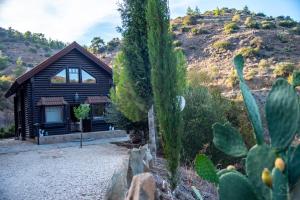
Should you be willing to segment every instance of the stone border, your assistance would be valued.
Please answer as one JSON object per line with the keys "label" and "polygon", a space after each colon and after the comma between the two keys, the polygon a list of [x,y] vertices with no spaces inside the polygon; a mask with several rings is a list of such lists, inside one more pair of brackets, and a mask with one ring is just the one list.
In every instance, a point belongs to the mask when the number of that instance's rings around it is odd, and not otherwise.
{"label": "stone border", "polygon": [[[39,138],[39,143],[42,144],[49,144],[60,143],[80,141],[80,133],[74,133],[70,134],[58,135],[44,136]],[[116,130],[112,131],[105,131],[93,132],[83,133],[83,141],[99,139],[114,138],[121,137],[125,137],[127,136],[126,131],[122,130]],[[37,143],[38,138],[36,137],[35,139]]]}

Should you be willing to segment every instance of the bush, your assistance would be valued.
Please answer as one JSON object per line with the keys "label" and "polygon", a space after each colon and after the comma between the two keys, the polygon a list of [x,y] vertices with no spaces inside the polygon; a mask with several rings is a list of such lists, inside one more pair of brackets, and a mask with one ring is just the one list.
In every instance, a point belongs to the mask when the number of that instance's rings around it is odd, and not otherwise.
{"label": "bush", "polygon": [[187,75],[188,77],[188,78],[189,85],[196,87],[198,86],[207,85],[212,82],[212,78],[208,72],[203,70],[190,70]]}
{"label": "bush", "polygon": [[254,77],[257,73],[254,69],[250,69],[245,75],[245,80],[249,80],[248,81],[253,79]]}
{"label": "bush", "polygon": [[192,28],[191,30],[191,34],[194,35],[198,35],[200,30],[196,28]]}
{"label": "bush", "polygon": [[300,35],[300,25],[296,25],[298,26],[292,28],[290,31],[292,33],[298,35]]}
{"label": "bush", "polygon": [[189,162],[193,160],[199,151],[204,152],[210,156],[215,164],[222,164],[220,165],[225,166],[238,160],[229,157],[216,149],[212,143],[213,138],[212,125],[217,122],[223,122],[230,120],[234,126],[241,130],[246,135],[243,135],[249,144],[253,144],[252,131],[251,126],[248,121],[245,111],[241,104],[237,104],[236,102],[225,99],[217,89],[209,89],[203,86],[189,87],[185,94],[186,106],[183,112],[184,129],[182,139],[182,161]]}
{"label": "bush", "polygon": [[183,34],[184,32],[188,32],[192,29],[190,27],[186,27],[184,26],[180,28],[180,30]]}
{"label": "bush", "polygon": [[231,70],[231,71],[225,82],[226,86],[232,88],[236,85],[238,84],[238,79],[237,75],[236,70],[232,69],[234,70]]}
{"label": "bush", "polygon": [[217,41],[213,43],[213,47],[217,49],[229,49],[231,45],[232,44],[228,41],[224,40],[221,40]]}
{"label": "bush", "polygon": [[272,29],[276,28],[276,27],[275,23],[274,23],[270,21],[265,21],[267,20],[261,22],[261,28],[264,29]]}
{"label": "bush", "polygon": [[37,53],[37,49],[32,47],[30,47],[29,50],[31,53]]}
{"label": "bush", "polygon": [[238,25],[234,22],[231,22],[224,25],[224,32],[228,34],[232,33],[239,29]]}
{"label": "bush", "polygon": [[274,71],[273,72],[276,76],[277,77],[281,76],[285,77],[289,75],[294,71],[295,67],[294,63],[288,62],[280,62],[282,63],[278,63],[275,67]]}
{"label": "bush", "polygon": [[173,40],[173,45],[176,47],[178,47],[182,45],[182,42],[179,40],[175,40],[174,42]]}
{"label": "bush", "polygon": [[199,29],[198,30],[198,34],[209,34],[210,33],[207,29],[201,28]]}
{"label": "bush", "polygon": [[261,71],[265,71],[266,69],[270,68],[270,66],[269,62],[265,59],[261,59],[259,62],[258,66]]}
{"label": "bush", "polygon": [[278,25],[283,27],[290,28],[295,27],[297,24],[298,23],[292,20],[282,20],[278,22]]}
{"label": "bush", "polygon": [[188,15],[183,18],[183,23],[182,21],[183,25],[187,26],[188,25],[195,25],[197,21],[195,17],[195,16]]}
{"label": "bush", "polygon": [[232,22],[239,22],[240,20],[240,15],[239,14],[235,14],[232,18]]}
{"label": "bush", "polygon": [[6,138],[10,138],[15,136],[15,126],[13,125],[11,125],[5,128],[0,128],[0,137],[1,139]]}
{"label": "bush", "polygon": [[205,86],[199,86],[194,88],[189,88],[184,95],[186,100],[186,106],[183,112],[184,129],[182,137],[182,155],[181,157],[185,163],[186,162],[192,161],[200,150],[204,150],[214,158],[219,159],[215,154],[216,149],[214,147],[212,143],[213,136],[212,131],[212,125],[216,122],[224,122],[226,118],[225,117],[225,113],[220,103],[211,93]]}
{"label": "bush", "polygon": [[288,35],[287,33],[281,32],[282,33],[277,33],[276,36],[282,43],[286,43],[289,42]]}
{"label": "bush", "polygon": [[239,52],[241,54],[245,57],[251,57],[255,56],[259,54],[259,50],[258,48],[248,47],[244,47],[240,49]]}
{"label": "bush", "polygon": [[1,51],[0,52],[0,70],[1,70],[5,69],[8,65],[8,57],[3,55]]}
{"label": "bush", "polygon": [[256,16],[261,17],[265,17],[267,16],[263,13],[260,12],[256,14]]}
{"label": "bush", "polygon": [[247,17],[244,23],[247,28],[252,28],[257,29],[261,28],[259,26],[259,23],[255,21],[252,17]]}

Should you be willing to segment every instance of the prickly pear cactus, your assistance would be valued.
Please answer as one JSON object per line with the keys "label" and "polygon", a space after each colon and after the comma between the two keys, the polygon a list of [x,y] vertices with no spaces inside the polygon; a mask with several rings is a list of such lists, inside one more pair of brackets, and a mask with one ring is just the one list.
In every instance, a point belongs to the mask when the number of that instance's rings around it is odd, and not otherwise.
{"label": "prickly pear cactus", "polygon": [[221,176],[219,186],[219,190],[220,200],[257,200],[257,198],[251,184],[245,176],[240,173],[236,172],[229,172]]}
{"label": "prickly pear cactus", "polygon": [[268,168],[271,171],[274,165],[275,158],[275,154],[274,152],[269,146],[265,145],[257,145],[253,147],[252,147],[250,151],[248,153],[246,160],[246,172],[249,180],[253,185],[255,191],[258,196],[263,196],[265,200],[271,199],[271,190],[262,182],[261,178],[262,170],[263,172],[264,168]]}
{"label": "prickly pear cactus", "polygon": [[[244,61],[243,56],[239,55],[235,57],[234,62],[240,82],[240,87],[248,114],[250,120],[254,129],[257,144],[248,151],[247,150],[238,131],[227,123],[223,125],[218,123],[213,125],[214,137],[213,141],[216,147],[227,154],[235,157],[246,156],[246,174],[245,176],[233,169],[224,169],[215,173],[219,178],[219,182],[218,189],[221,200],[236,200],[240,199],[263,200],[282,200],[297,199],[300,194],[300,145],[296,146],[292,142],[300,128],[300,98],[295,91],[295,87],[300,85],[300,71],[294,75],[294,81],[292,86],[285,79],[278,79],[272,87],[272,89],[268,96],[266,107],[266,117],[271,139],[271,145],[265,144],[263,134],[263,128],[257,104],[243,78],[243,71]],[[205,168],[205,164],[202,162],[198,165],[198,169]],[[211,171],[213,167],[209,167]],[[200,176],[202,175],[197,171]]]}

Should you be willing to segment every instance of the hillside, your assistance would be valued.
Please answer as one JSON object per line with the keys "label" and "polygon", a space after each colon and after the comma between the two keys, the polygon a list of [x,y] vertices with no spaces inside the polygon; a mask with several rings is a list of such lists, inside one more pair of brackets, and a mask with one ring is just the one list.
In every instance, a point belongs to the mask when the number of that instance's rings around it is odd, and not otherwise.
{"label": "hillside", "polygon": [[12,107],[13,109],[12,99],[6,99],[4,95],[6,91],[9,87],[12,81],[17,77],[26,71],[33,67],[64,47],[65,45],[64,43],[56,40],[46,39],[44,35],[40,33],[32,33],[28,31],[24,33],[22,33],[11,28],[7,30],[0,27],[0,127],[10,124],[13,120]]}
{"label": "hillside", "polygon": [[213,11],[198,15],[189,15],[184,17],[180,17],[172,21],[172,26],[175,40],[174,44],[179,48],[183,49],[187,57],[189,71],[195,72],[199,75],[199,80],[210,85],[218,85],[226,93],[236,89],[237,80],[232,65],[232,60],[235,54],[242,53],[246,58],[245,77],[252,90],[259,90],[270,87],[276,76],[288,77],[294,69],[300,69],[300,24],[287,17],[268,17],[261,13],[254,14],[246,10],[240,11],[233,9],[223,9]]}

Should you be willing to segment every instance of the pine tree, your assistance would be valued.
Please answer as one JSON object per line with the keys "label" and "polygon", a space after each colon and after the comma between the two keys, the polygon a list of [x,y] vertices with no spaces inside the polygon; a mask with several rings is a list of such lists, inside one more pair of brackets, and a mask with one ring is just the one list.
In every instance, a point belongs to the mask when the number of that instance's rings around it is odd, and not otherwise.
{"label": "pine tree", "polygon": [[200,11],[199,7],[197,5],[194,12],[196,16],[197,15],[200,15],[201,14]]}
{"label": "pine tree", "polygon": [[188,7],[186,13],[186,15],[193,15],[194,13],[193,9],[189,6]]}
{"label": "pine tree", "polygon": [[175,188],[178,180],[178,168],[180,157],[181,142],[182,122],[182,118],[180,110],[180,103],[178,98],[182,93],[185,83],[184,78],[185,76],[184,61],[182,52],[176,52],[172,45],[171,35],[169,31],[169,26],[170,22],[169,11],[167,0],[149,0],[147,10],[148,36],[148,40],[149,56],[152,70],[151,73],[151,78],[154,97],[154,102],[157,113],[158,122],[163,141],[163,147],[168,163],[168,168],[171,174],[170,179],[173,190]]}

